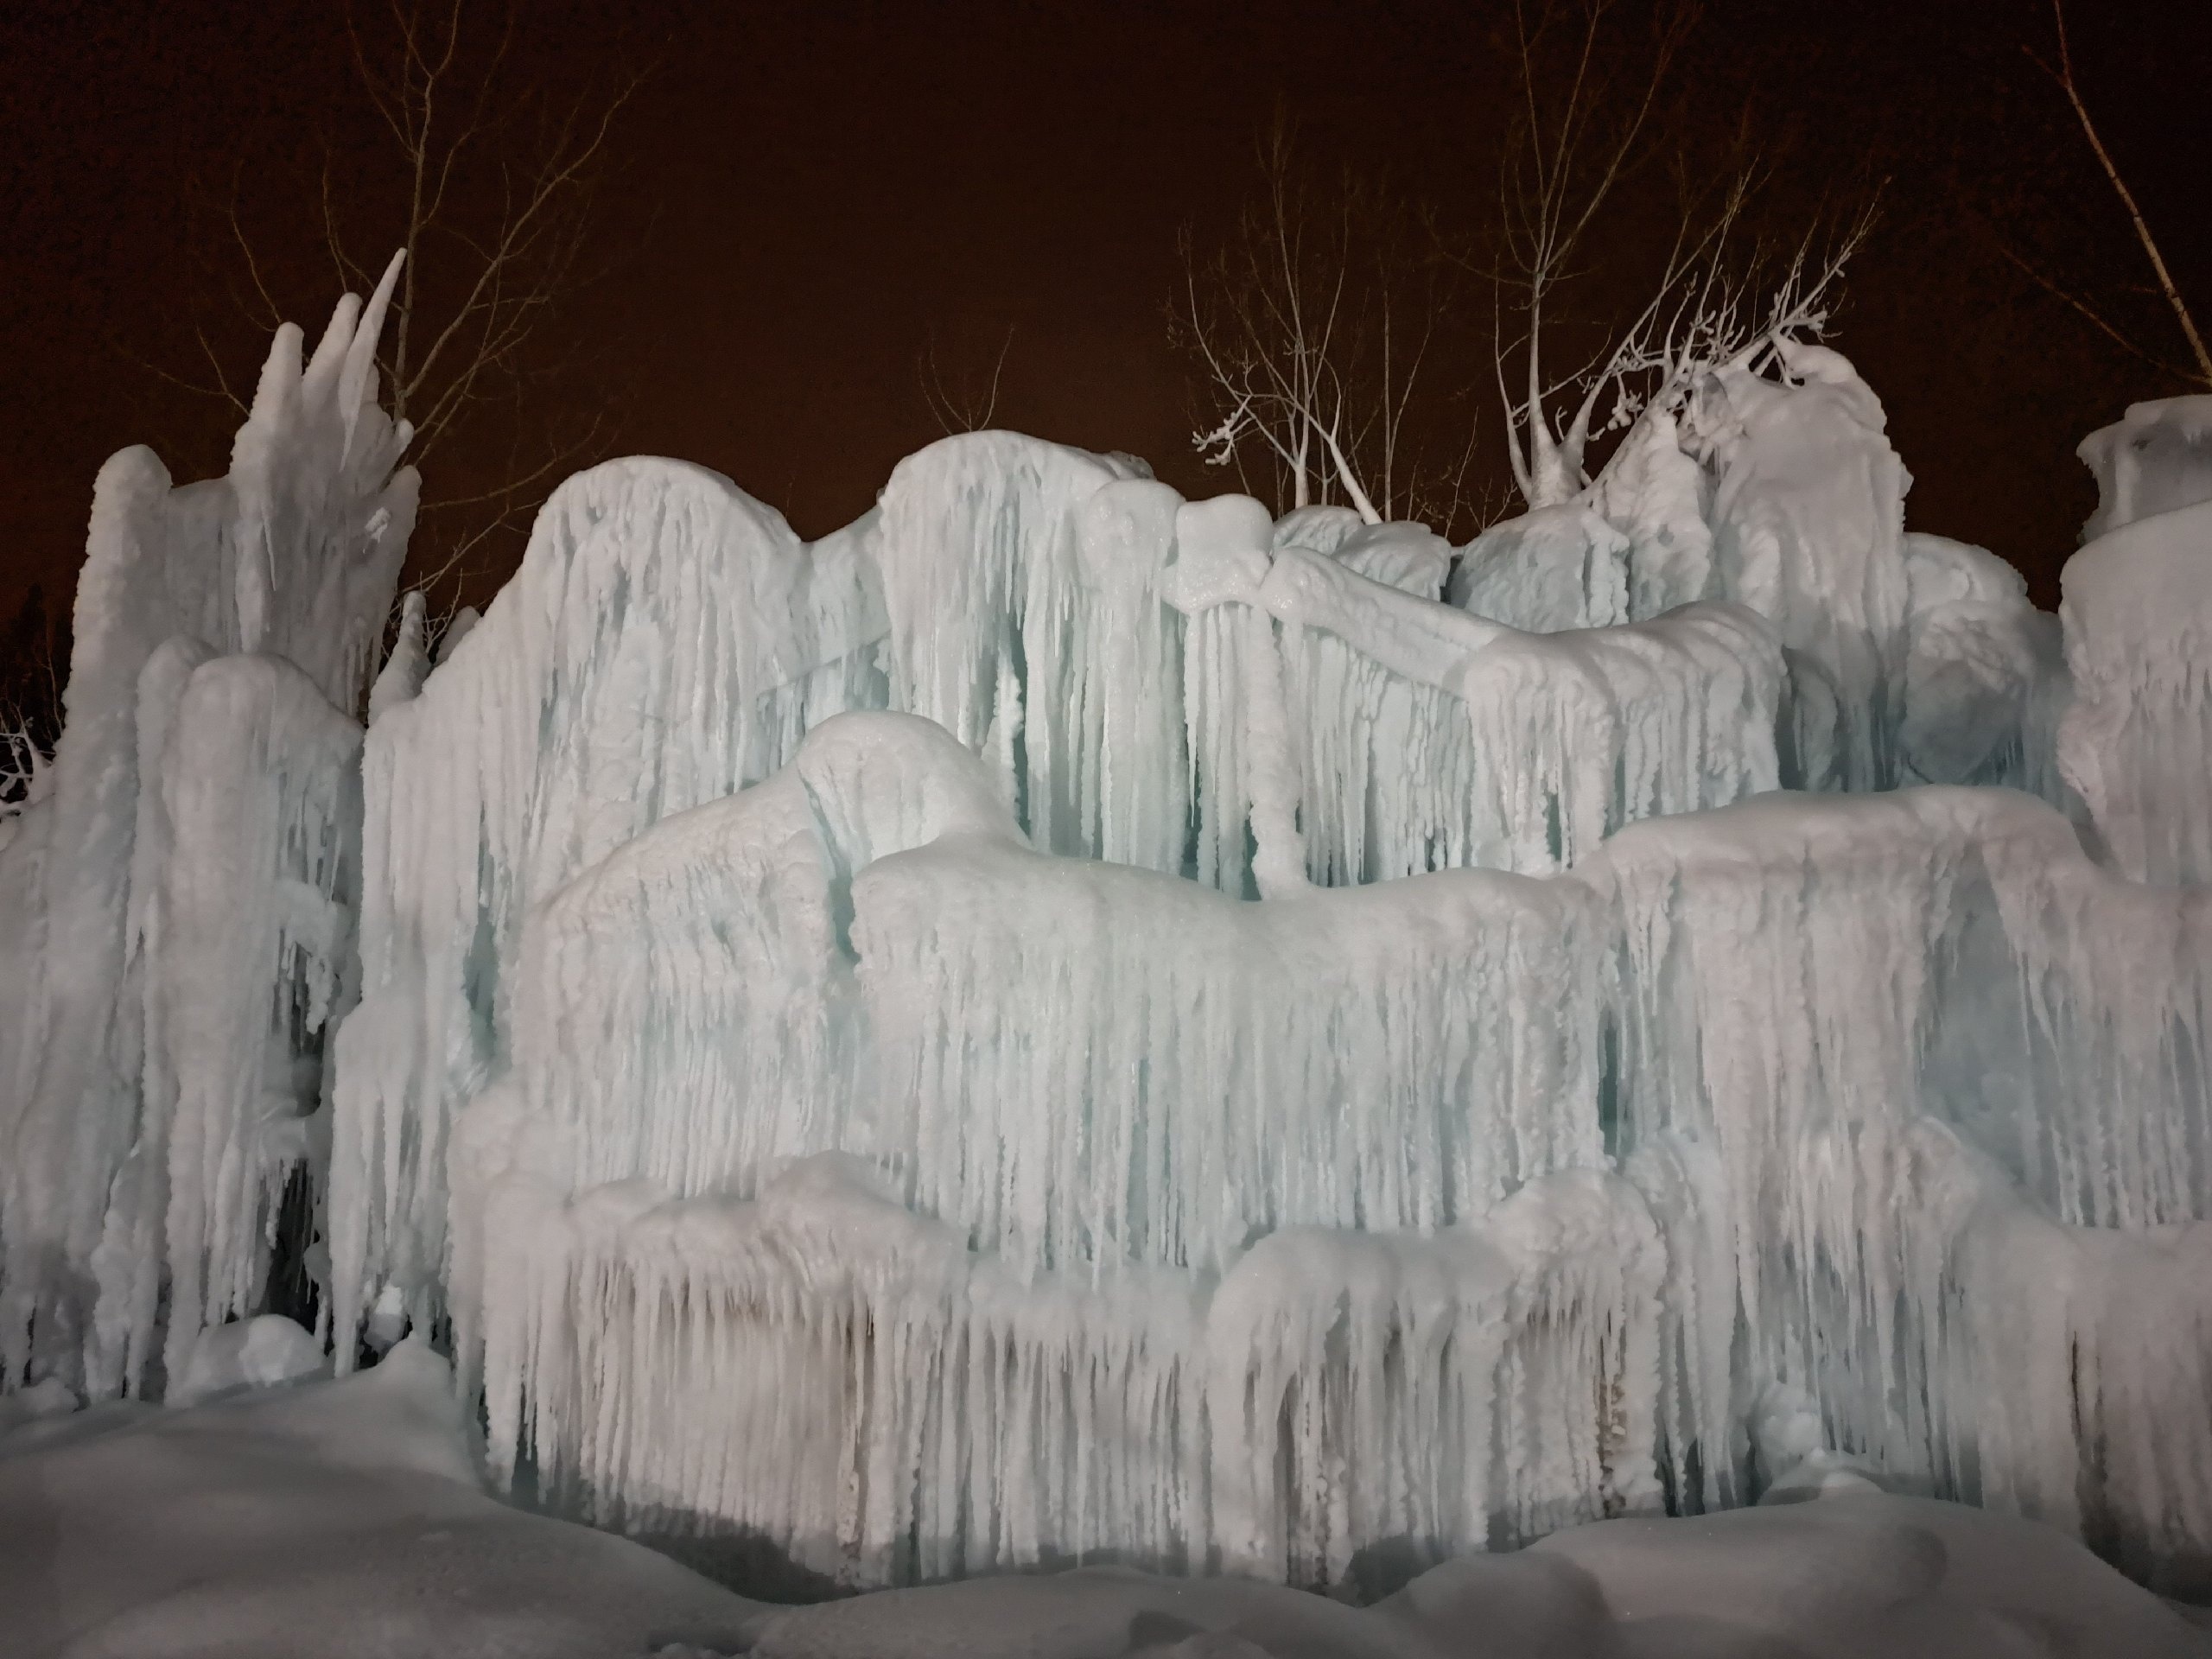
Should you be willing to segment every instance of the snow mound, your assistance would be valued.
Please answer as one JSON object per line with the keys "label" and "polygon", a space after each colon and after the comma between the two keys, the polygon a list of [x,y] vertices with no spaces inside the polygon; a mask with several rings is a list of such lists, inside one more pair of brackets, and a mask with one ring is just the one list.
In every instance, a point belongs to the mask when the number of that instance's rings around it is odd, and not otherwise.
{"label": "snow mound", "polygon": [[446,1365],[419,1342],[409,1340],[372,1370],[344,1381],[272,1389],[195,1408],[139,1416],[101,1408],[51,1427],[74,1432],[0,1438],[0,1597],[10,1656],[99,1654],[122,1659],[377,1659],[398,1653],[453,1659],[605,1659],[683,1641],[729,1653],[763,1611],[633,1543],[500,1505],[480,1491]]}

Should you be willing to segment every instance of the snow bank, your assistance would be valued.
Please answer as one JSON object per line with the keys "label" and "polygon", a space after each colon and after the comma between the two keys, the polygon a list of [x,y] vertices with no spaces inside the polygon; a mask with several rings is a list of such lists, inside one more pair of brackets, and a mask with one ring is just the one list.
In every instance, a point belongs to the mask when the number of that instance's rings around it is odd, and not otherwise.
{"label": "snow bank", "polygon": [[0,1601],[10,1655],[99,1654],[175,1659],[371,1659],[392,1654],[598,1659],[690,1642],[696,1650],[733,1652],[765,1611],[626,1541],[506,1508],[480,1492],[446,1366],[420,1342],[406,1342],[374,1370],[353,1379],[262,1390],[188,1409],[137,1415],[111,1406],[0,1436]]}
{"label": "snow bank", "polygon": [[1827,1659],[2012,1659],[2026,1639],[2054,1659],[2177,1659],[2205,1650],[2203,1632],[2050,1529],[1926,1499],[1859,1493],[1692,1520],[1624,1519],[1573,1528],[1519,1553],[1465,1554],[1425,1572],[1402,1553],[1371,1551],[1353,1566],[1363,1607],[1246,1578],[1159,1578],[1117,1566],[992,1578],[787,1608],[739,1599],[632,1543],[502,1507],[478,1493],[442,1365],[411,1342],[372,1373],[149,1416],[113,1407],[0,1431],[0,1590],[15,1653],[336,1659],[387,1654],[689,1656],[747,1651],[772,1659],[925,1659],[944,1655],[1071,1659],[1162,1652],[1433,1659],[1465,1652],[1471,1631],[1499,1659],[1569,1654],[1628,1659],[1787,1650]]}
{"label": "snow bank", "polygon": [[1620,1520],[1578,1528],[1516,1554],[1465,1556],[1434,1568],[1364,1610],[1244,1580],[1173,1580],[1111,1567],[893,1592],[779,1612],[762,1620],[753,1652],[765,1659],[898,1659],[956,1652],[982,1659],[1077,1659],[1141,1653],[1243,1656],[1332,1654],[1370,1659],[1440,1659],[1476,1650],[1502,1659],[1661,1659],[1667,1655],[1803,1654],[1809,1659],[2009,1659],[2027,1643],[2056,1659],[2198,1655],[2203,1634],[2066,1539],[2032,1525],[1921,1498],[1851,1497],[1697,1520]]}

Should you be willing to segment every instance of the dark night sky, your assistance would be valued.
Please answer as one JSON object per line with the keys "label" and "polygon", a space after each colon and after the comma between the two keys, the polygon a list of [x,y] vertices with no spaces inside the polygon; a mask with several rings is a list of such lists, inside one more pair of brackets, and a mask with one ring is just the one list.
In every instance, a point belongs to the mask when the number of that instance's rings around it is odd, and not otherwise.
{"label": "dark night sky", "polygon": [[[1279,105],[1301,118],[1307,155],[1388,175],[1452,214],[1495,181],[1497,4],[856,4],[814,0],[780,7],[539,5],[531,48],[550,74],[616,50],[649,50],[662,65],[619,137],[615,184],[600,225],[619,262],[563,323],[579,339],[622,341],[619,450],[676,454],[721,469],[816,535],[862,511],[897,458],[936,435],[917,385],[916,353],[932,333],[956,363],[1014,332],[996,424],[1146,455],[1188,494],[1228,486],[1190,458],[1186,375],[1164,331],[1179,226],[1224,226],[1249,188],[1251,139]],[[1859,262],[1834,339],[1886,401],[1894,440],[1916,478],[1909,522],[1991,546],[2027,569],[2044,604],[2093,493],[2071,445],[2131,399],[2177,390],[2118,353],[2004,264],[1985,226],[1991,217],[2073,280],[2103,289],[2145,280],[2123,226],[2056,98],[2018,50],[2046,37],[2048,12],[2028,1],[1713,0],[1686,89],[1725,120],[1749,98],[1795,140],[1790,181],[1866,168],[1896,175],[1881,232]],[[93,474],[107,453],[142,440],[172,455],[211,441],[131,358],[189,365],[189,181],[296,171],[324,129],[359,137],[334,6],[16,0],[0,29],[0,334],[10,381],[0,421],[0,620],[36,581],[56,600],[73,586]],[[2088,91],[2187,284],[2212,296],[2212,226],[2202,157],[2212,154],[2212,0],[2075,0],[2075,32]],[[279,295],[289,316],[319,326],[334,289],[306,258]],[[2126,296],[2149,334],[2171,325]]]}

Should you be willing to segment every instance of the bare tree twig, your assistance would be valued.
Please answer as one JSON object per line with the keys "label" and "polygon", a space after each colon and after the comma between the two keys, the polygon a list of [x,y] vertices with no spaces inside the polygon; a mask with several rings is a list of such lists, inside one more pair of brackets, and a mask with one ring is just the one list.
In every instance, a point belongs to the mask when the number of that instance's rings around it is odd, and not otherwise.
{"label": "bare tree twig", "polygon": [[[2107,180],[2121,202],[2153,270],[2159,289],[2182,330],[2196,361],[2195,378],[2212,388],[2212,353],[2174,279],[2139,204],[2100,134],[2075,81],[2063,0],[2050,0],[2060,54],[2056,68],[2031,48],[2023,48],[2029,58],[2057,84],[2071,107]],[[2096,321],[2095,316],[2077,304],[2076,308]]]}

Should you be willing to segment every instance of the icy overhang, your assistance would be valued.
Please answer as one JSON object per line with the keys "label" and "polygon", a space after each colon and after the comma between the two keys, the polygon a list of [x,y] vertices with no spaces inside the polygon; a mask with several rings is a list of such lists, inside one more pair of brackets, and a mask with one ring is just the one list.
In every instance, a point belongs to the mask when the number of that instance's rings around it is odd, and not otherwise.
{"label": "icy overhang", "polygon": [[2142,518],[2212,499],[2212,395],[2196,395],[2133,404],[2120,421],[2096,430],[2084,439],[2075,452],[2097,477],[2100,492],[2099,507],[2083,526],[2083,543]]}

